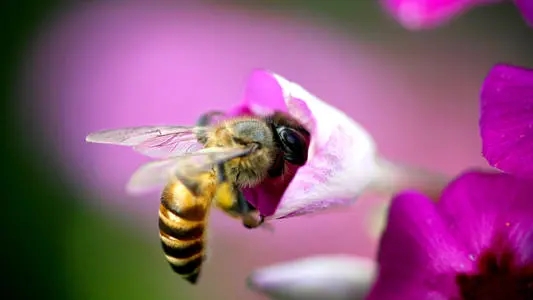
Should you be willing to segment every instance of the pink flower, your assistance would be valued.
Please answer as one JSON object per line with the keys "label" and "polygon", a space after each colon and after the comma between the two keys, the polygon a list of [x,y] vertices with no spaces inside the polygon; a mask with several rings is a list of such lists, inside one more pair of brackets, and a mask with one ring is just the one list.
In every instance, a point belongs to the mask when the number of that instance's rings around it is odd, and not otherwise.
{"label": "pink flower", "polygon": [[533,293],[533,183],[524,179],[518,179],[509,174],[476,172],[472,171],[460,176],[446,188],[440,202],[435,203],[419,192],[405,192],[395,197],[390,208],[387,225],[381,240],[378,256],[379,268],[377,279],[368,299],[503,299],[531,299]]}
{"label": "pink flower", "polygon": [[[507,0],[381,0],[382,4],[389,13],[406,28],[411,30],[422,29],[427,29],[436,27],[448,22],[455,17],[463,13],[476,6],[499,3]],[[533,3],[529,0],[515,0],[514,2],[521,12],[524,18],[529,25],[533,26]]]}
{"label": "pink flower", "polygon": [[234,114],[250,113],[264,115],[271,113],[275,110],[287,112],[298,120],[312,134],[307,163],[296,171],[297,167],[292,167],[295,176],[284,176],[279,179],[267,180],[257,187],[243,190],[245,196],[264,216],[283,217],[303,214],[336,204],[352,202],[373,179],[379,170],[375,160],[375,145],[370,135],[362,128],[343,113],[312,95],[298,85],[289,81],[278,75],[265,70],[257,70],[250,77],[246,86],[243,104],[235,109]]}
{"label": "pink flower", "polygon": [[257,70],[250,75],[245,89],[244,100],[231,114],[246,114],[267,115],[275,110],[287,112],[302,124],[311,133],[311,142],[309,147],[307,164],[299,168],[293,166],[294,176],[284,176],[280,178],[268,179],[256,187],[245,189],[243,194],[263,215],[273,218],[283,218],[307,214],[334,206],[351,204],[361,193],[369,191],[393,192],[407,186],[415,186],[427,190],[440,190],[446,178],[427,172],[399,166],[386,161],[377,155],[373,139],[362,127],[338,109],[322,101],[297,84],[269,71]]}
{"label": "pink flower", "polygon": [[533,70],[506,64],[498,64],[492,68],[485,80],[481,92],[481,106],[480,129],[483,146],[483,154],[491,165],[501,170],[521,176],[533,178]]}

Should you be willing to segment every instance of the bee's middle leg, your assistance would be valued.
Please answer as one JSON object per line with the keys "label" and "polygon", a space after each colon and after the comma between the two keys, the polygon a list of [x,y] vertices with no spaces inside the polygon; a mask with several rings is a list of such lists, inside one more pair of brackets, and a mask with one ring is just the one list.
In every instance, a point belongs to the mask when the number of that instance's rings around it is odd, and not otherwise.
{"label": "bee's middle leg", "polygon": [[243,225],[247,228],[255,228],[259,226],[264,222],[264,218],[258,214],[258,212],[245,198],[241,191],[228,182],[224,168],[225,168],[224,164],[218,164],[216,167],[218,184],[217,191],[215,195],[215,202],[218,207],[227,214],[232,217],[242,219]]}
{"label": "bee's middle leg", "polygon": [[234,217],[238,217],[238,214],[233,212],[233,208],[237,200],[234,190],[234,188],[228,180],[225,172],[225,168],[224,164],[218,164],[215,166],[216,174],[217,186],[214,200],[216,205],[225,212]]}

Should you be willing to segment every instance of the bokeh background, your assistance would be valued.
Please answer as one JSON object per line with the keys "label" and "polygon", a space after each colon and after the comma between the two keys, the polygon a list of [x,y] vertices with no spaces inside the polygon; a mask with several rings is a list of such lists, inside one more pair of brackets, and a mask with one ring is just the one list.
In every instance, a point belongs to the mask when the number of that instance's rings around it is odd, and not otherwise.
{"label": "bokeh background", "polygon": [[479,87],[486,73],[495,62],[504,61],[533,67],[533,35],[511,3],[478,8],[435,30],[408,32],[389,17],[376,1],[315,0],[181,1],[42,1],[22,0],[5,2],[2,11],[6,36],[2,63],[5,136],[3,142],[4,226],[3,287],[15,294],[8,299],[265,299],[246,289],[245,277],[255,268],[312,254],[345,253],[374,257],[381,215],[387,199],[361,199],[352,207],[318,215],[284,220],[274,223],[276,232],[250,231],[215,211],[211,222],[210,257],[198,286],[190,287],[171,272],[161,252],[157,234],[157,194],[135,197],[126,195],[122,188],[133,170],[147,160],[129,149],[84,143],[86,133],[106,128],[149,124],[191,124],[204,110],[228,108],[240,100],[246,77],[253,68],[266,67],[294,81],[331,104],[337,106],[369,130],[385,157],[430,168],[452,175],[467,167],[484,166],[477,129]]}

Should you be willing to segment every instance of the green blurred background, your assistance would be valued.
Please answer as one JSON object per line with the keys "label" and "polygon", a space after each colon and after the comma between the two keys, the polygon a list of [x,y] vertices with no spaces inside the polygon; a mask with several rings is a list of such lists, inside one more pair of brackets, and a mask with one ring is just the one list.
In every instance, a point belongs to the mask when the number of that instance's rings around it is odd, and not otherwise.
{"label": "green blurred background", "polygon": [[[3,248],[7,252],[3,257],[6,264],[2,282],[6,299],[248,299],[252,294],[244,290],[244,278],[235,280],[226,287],[213,287],[211,293],[198,293],[189,288],[175,288],[177,278],[169,272],[166,263],[162,260],[157,236],[142,230],[143,225],[127,220],[122,221],[111,213],[97,207],[84,204],[83,194],[79,193],[59,168],[59,159],[44,146],[47,142],[30,120],[25,120],[21,127],[21,119],[14,110],[19,100],[16,88],[19,84],[19,68],[37,30],[67,4],[54,1],[21,0],[3,2],[4,61],[2,65],[5,136],[2,145],[4,149],[3,183],[5,188],[3,203],[7,205],[4,230],[7,241]],[[358,40],[378,41],[384,51],[392,57],[401,57],[402,52],[425,52],[430,49],[428,45],[451,43],[460,43],[472,35],[490,40],[494,37],[505,37],[513,42],[507,51],[507,58],[516,57],[518,61],[533,63],[533,59],[528,58],[533,51],[529,29],[525,27],[516,9],[510,5],[499,5],[474,10],[450,24],[432,31],[410,32],[402,28],[387,16],[376,2],[369,0],[356,1],[334,0],[302,0],[266,1],[222,1],[235,9],[275,10],[283,14],[305,18],[337,28],[347,37],[356,36]],[[217,253],[228,253],[239,247],[239,240],[225,243],[222,238],[217,244]],[[219,268],[228,272],[238,260],[234,257],[233,262],[220,263]],[[224,286],[226,282],[222,278],[219,285]],[[427,57],[420,64],[428,64]]]}

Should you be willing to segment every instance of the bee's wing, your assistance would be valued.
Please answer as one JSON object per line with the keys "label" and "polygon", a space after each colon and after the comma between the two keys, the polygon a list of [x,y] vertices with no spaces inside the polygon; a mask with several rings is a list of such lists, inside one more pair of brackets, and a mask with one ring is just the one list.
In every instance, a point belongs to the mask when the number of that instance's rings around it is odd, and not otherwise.
{"label": "bee's wing", "polygon": [[155,189],[159,189],[169,182],[176,167],[176,158],[150,162],[145,164],[140,167],[133,173],[126,186],[126,191],[131,194],[137,194],[150,191]]}
{"label": "bee's wing", "polygon": [[189,128],[184,128],[178,132],[174,132],[159,136],[156,136],[148,139],[142,143],[134,147],[135,150],[147,156],[157,158],[164,158],[178,156],[187,153],[193,153],[203,148],[203,144],[198,140],[201,136],[205,135],[206,129],[198,127],[191,127]]}
{"label": "bee's wing", "polygon": [[204,147],[197,139],[204,137],[208,129],[204,127],[197,126],[193,127],[179,126],[142,126],[140,127],[134,127],[106,130],[96,132],[89,134],[86,138],[87,142],[119,145],[132,147],[135,150],[147,156],[157,158],[164,158],[176,156],[197,151]]}
{"label": "bee's wing", "polygon": [[184,154],[180,156],[162,160],[150,162],[143,165],[132,175],[126,187],[128,193],[140,193],[155,188],[160,188],[169,182],[172,178],[176,178],[186,184],[195,176],[208,172],[218,163],[223,163],[237,157],[243,156],[249,154],[255,148],[221,148],[215,147],[213,148],[205,148],[193,153]]}

